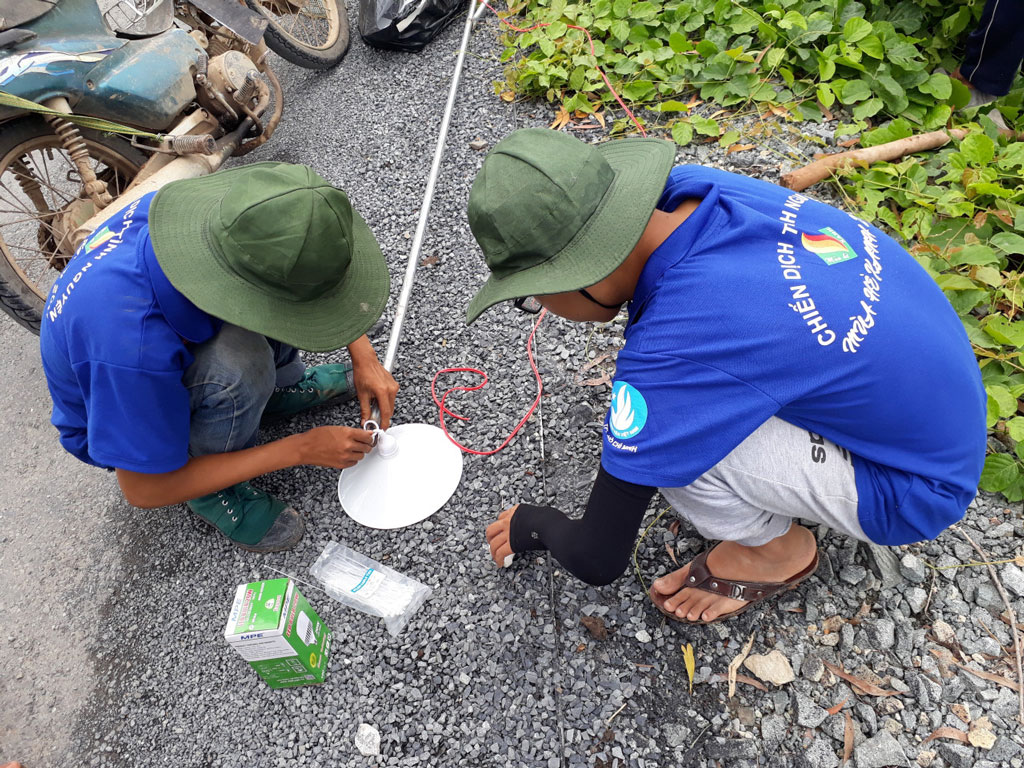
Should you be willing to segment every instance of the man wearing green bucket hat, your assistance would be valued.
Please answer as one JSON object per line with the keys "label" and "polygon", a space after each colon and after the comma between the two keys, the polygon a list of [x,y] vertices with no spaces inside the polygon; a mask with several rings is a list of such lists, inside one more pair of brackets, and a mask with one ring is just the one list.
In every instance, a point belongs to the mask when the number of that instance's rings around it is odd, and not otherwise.
{"label": "man wearing green bucket hat", "polygon": [[[303,165],[259,163],[170,184],[117,212],[83,243],[49,294],[41,330],[41,356],[54,405],[52,418],[64,447],[83,462],[114,470],[128,502],[147,509],[183,502],[239,547],[261,553],[294,547],[305,531],[301,514],[247,481],[269,472],[302,464],[342,468],[353,466],[372,447],[368,431],[327,425],[257,446],[260,421],[281,419],[313,406],[357,395],[364,420],[376,399],[385,428],[399,387],[380,363],[365,333],[380,316],[388,296],[389,276],[379,245],[344,193]],[[347,345],[352,363],[306,367],[296,350],[331,351]]]}
{"label": "man wearing green bucket hat", "polygon": [[492,275],[467,308],[469,323],[497,302],[512,300],[523,310],[531,300],[568,320],[610,322],[628,301],[629,313],[603,433],[601,466],[583,517],[571,520],[556,509],[522,503],[504,511],[486,532],[492,556],[499,566],[513,553],[547,548],[572,573],[593,584],[607,584],[623,572],[647,507],[657,490],[703,537],[721,542],[653,584],[651,598],[659,609],[677,620],[705,623],[733,616],[812,575],[819,564],[815,538],[798,520],[815,522],[857,539],[892,546],[931,538],[962,517],[976,490],[985,454],[986,397],[966,333],[941,290],[905,250],[885,234],[845,212],[766,182],[695,165],[673,168],[674,146],[655,139],[625,139],[592,146],[561,133],[531,128],[510,134],[488,155],[469,193],[469,221]]}

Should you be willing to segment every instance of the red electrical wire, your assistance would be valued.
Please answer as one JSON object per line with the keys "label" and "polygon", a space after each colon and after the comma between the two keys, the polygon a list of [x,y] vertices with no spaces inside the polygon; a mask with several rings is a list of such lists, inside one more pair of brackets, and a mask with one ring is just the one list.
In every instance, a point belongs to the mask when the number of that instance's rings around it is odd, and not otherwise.
{"label": "red electrical wire", "polygon": [[[609,90],[626,113],[636,126],[643,137],[647,136],[646,132],[633,113],[627,106],[614,88],[602,69],[596,65],[596,52],[593,39],[588,29],[584,27],[570,24],[566,24],[567,28],[579,30],[585,34],[589,42],[591,52],[595,59],[595,66]],[[476,0],[481,4],[485,6],[497,16],[500,22],[514,31],[521,33],[529,32],[544,27],[551,26],[549,22],[540,23],[528,28],[519,28],[500,16],[496,10],[485,0]]]}
{"label": "red electrical wire", "polygon": [[[538,388],[536,398],[525,415],[506,439],[498,448],[490,451],[478,451],[464,446],[448,432],[444,417],[446,413],[456,419],[468,422],[467,417],[456,414],[445,407],[445,399],[452,391],[475,391],[483,388],[488,382],[488,375],[482,370],[466,367],[459,367],[442,369],[435,374],[431,383],[431,394],[434,401],[438,406],[440,426],[450,441],[467,453],[483,456],[493,455],[506,447],[531,416],[539,403],[543,392],[542,380],[533,355],[532,347],[537,328],[547,313],[545,308],[539,314],[527,342],[527,356],[536,379]],[[438,399],[436,392],[436,381],[441,374],[457,372],[473,373],[482,376],[483,380],[475,386],[455,386],[450,388]]]}
{"label": "red electrical wire", "polygon": [[[467,392],[479,390],[486,386],[489,380],[487,374],[479,369],[467,367],[456,367],[442,369],[435,374],[431,383],[431,396],[439,408],[439,420],[441,428],[450,441],[465,452],[476,455],[485,456],[493,455],[502,450],[508,445],[534,412],[541,399],[543,391],[542,380],[533,356],[532,347],[536,331],[547,312],[545,308],[539,314],[528,339],[527,348],[527,356],[537,382],[538,389],[536,398],[525,415],[499,447],[490,451],[478,451],[464,446],[449,433],[445,421],[445,414],[462,421],[468,421],[467,417],[456,414],[445,407],[445,401],[448,395],[454,391],[462,391]],[[482,377],[482,381],[474,386],[455,386],[448,389],[439,399],[436,393],[436,384],[438,377],[446,373],[473,373]],[[597,65],[597,70],[611,93],[636,126],[642,136],[647,137],[646,131],[616,91],[602,69]],[[493,12],[502,24],[519,33],[529,32],[542,27],[550,26],[550,23],[540,23],[528,28],[517,27],[501,17],[495,9],[485,0],[476,0]],[[581,30],[587,37],[592,55],[597,59],[593,39],[588,29],[577,25],[567,24],[567,28]]]}

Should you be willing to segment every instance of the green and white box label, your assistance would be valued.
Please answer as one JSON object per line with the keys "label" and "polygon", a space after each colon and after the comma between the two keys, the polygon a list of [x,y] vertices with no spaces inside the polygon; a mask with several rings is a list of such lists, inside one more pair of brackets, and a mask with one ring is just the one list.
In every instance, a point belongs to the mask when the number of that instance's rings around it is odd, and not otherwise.
{"label": "green and white box label", "polygon": [[226,639],[272,688],[278,688],[323,683],[329,659],[332,633],[312,608],[290,578],[283,578],[238,585],[224,634]]}

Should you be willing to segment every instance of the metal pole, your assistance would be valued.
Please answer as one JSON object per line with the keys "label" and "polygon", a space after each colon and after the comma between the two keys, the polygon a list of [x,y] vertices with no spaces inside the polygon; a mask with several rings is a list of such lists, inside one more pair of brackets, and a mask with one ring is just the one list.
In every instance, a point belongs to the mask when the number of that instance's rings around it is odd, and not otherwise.
{"label": "metal pole", "polygon": [[435,188],[444,151],[452,114],[470,37],[474,24],[486,6],[476,0],[469,0],[469,8],[445,109],[442,119],[440,129],[417,226],[413,237],[402,287],[396,307],[395,316],[383,365],[388,371],[392,371],[397,350],[400,341],[403,321],[407,310],[417,268]]}

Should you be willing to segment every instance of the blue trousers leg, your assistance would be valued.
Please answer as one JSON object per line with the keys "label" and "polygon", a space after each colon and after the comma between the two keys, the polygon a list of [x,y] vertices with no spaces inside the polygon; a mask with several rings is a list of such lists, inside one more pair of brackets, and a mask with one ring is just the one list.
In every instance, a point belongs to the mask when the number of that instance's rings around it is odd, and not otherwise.
{"label": "blue trousers leg", "polygon": [[190,393],[191,421],[189,452],[194,456],[222,453],[248,448],[255,444],[262,412],[275,386],[292,386],[301,379],[305,366],[296,349],[233,325],[225,324],[215,337],[193,349],[194,361],[184,374],[184,382]]}
{"label": "blue trousers leg", "polygon": [[1008,93],[1024,59],[1024,0],[987,0],[978,27],[968,36],[965,56],[959,71],[977,90],[999,97]]}

